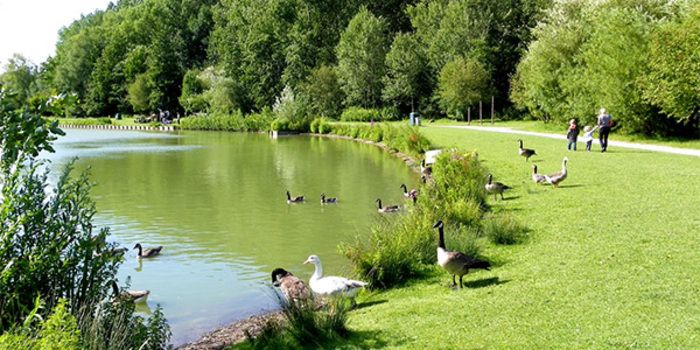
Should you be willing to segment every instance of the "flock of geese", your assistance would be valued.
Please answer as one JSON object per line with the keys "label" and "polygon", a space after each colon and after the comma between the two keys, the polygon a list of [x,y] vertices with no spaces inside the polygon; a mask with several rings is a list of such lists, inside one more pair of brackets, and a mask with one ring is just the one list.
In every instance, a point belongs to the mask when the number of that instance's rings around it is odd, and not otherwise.
{"label": "flock of geese", "polygon": [[[567,165],[568,157],[564,157],[562,161],[562,166],[560,171],[547,175],[539,174],[537,165],[533,165],[531,177],[533,182],[537,184],[549,184],[556,188],[562,182],[567,178],[568,174]],[[486,192],[494,195],[494,199],[497,200],[497,195],[500,195],[502,200],[504,199],[503,194],[506,190],[513,188],[500,182],[494,182],[492,173],[488,175],[488,180],[485,186]],[[519,147],[518,154],[525,158],[526,162],[534,155],[538,155],[534,149],[528,149],[523,147],[523,141],[518,139]]]}
{"label": "flock of geese", "polygon": [[[296,302],[309,299],[313,295],[324,297],[331,296],[342,296],[351,299],[354,305],[354,298],[361,289],[367,286],[367,282],[336,276],[324,276],[321,260],[317,255],[310,255],[303,264],[313,264],[315,269],[309,281],[308,285],[288,271],[282,268],[275,268],[271,275],[273,286],[278,287],[288,302]],[[444,225],[442,221],[437,221],[432,228],[438,229],[437,263],[452,275],[452,287],[457,287],[456,277],[459,276],[459,287],[463,289],[463,277],[471,270],[479,269],[490,270],[491,264],[487,261],[479,259],[457,251],[448,251],[445,244],[444,233]],[[539,174],[537,165],[532,166],[532,181],[537,184],[547,183],[556,187],[568,177],[567,167],[568,157],[563,158],[561,171],[547,175]],[[151,291],[125,291],[120,293],[116,283],[112,281],[112,287],[116,298],[120,300],[131,300],[135,302],[145,302]],[[494,195],[494,200],[499,194],[503,200],[503,193],[511,187],[499,182],[493,181],[493,175],[488,173],[488,180],[484,187],[487,193]],[[137,258],[151,258],[160,254],[162,246],[145,249],[138,242],[133,249],[138,249]],[[381,199],[377,197],[376,202],[378,213],[386,213],[397,212],[401,210],[401,205],[382,205]],[[403,192],[404,198],[416,202],[419,194],[418,190],[414,188],[409,191],[405,184],[401,184],[400,188]],[[528,161],[530,157],[537,154],[534,149],[523,148],[523,140],[518,140],[519,146],[518,154]],[[421,163],[421,178],[424,183],[432,174],[432,168],[423,161]],[[293,196],[287,189],[286,194],[288,204],[301,203],[305,202],[305,196]],[[322,205],[339,203],[337,197],[329,197],[322,193],[319,200]]]}

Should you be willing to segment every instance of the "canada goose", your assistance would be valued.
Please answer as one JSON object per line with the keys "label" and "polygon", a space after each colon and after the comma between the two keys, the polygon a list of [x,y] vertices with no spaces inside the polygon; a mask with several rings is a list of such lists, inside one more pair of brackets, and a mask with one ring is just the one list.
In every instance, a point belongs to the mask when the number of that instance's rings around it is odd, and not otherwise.
{"label": "canada goose", "polygon": [[323,271],[320,259],[315,255],[311,255],[303,264],[308,264],[310,263],[315,265],[315,269],[314,273],[311,277],[309,283],[312,291],[316,294],[324,296],[334,296],[341,295],[350,298],[354,298],[361,288],[365,287],[367,283],[360,281],[347,279],[342,277],[332,276],[323,277]]}
{"label": "canada goose", "polygon": [[304,282],[289,272],[281,268],[277,268],[272,271],[272,285],[280,288],[288,302],[297,302],[309,299],[311,295],[310,291]]}
{"label": "canada goose", "polygon": [[135,303],[140,303],[146,301],[150,293],[151,292],[147,290],[143,291],[125,291],[120,293],[116,282],[112,281],[111,283],[114,295],[114,301],[118,301],[129,300]]}
{"label": "canada goose", "polygon": [[299,203],[304,202],[304,196],[299,196],[292,198],[290,192],[288,191],[286,191],[287,199],[287,203]]}
{"label": "canada goose", "polygon": [[494,197],[495,201],[497,198],[497,194],[500,194],[502,199],[504,199],[503,194],[505,190],[511,189],[512,188],[500,182],[492,182],[492,174],[488,174],[488,182],[485,186],[486,192],[489,193],[494,193]]}
{"label": "canada goose", "polygon": [[562,163],[562,170],[559,172],[553,174],[547,175],[545,175],[545,181],[557,188],[559,184],[566,179],[568,174],[567,169],[567,167],[568,157],[564,157]]}
{"label": "canada goose", "polygon": [[462,279],[464,275],[468,273],[470,269],[481,269],[490,270],[490,264],[489,262],[465,255],[464,253],[447,251],[445,245],[444,239],[443,222],[438,220],[433,227],[438,229],[439,235],[439,239],[437,251],[437,256],[438,264],[450,273],[452,274],[453,280],[452,288],[456,286],[455,276],[459,274],[460,280],[460,288],[463,287]]}
{"label": "canada goose", "polygon": [[538,169],[537,165],[533,165],[532,167],[533,169],[532,178],[533,182],[537,183],[541,183],[545,182],[545,176],[540,174],[538,174]]}
{"label": "canada goose", "polygon": [[397,212],[401,209],[399,205],[392,205],[384,207],[383,208],[381,199],[377,199],[376,201],[378,209],[378,212],[381,213]]}
{"label": "canada goose", "polygon": [[432,167],[430,166],[426,166],[425,160],[422,160],[421,163],[421,174],[426,176],[427,177],[431,176],[432,174]]}
{"label": "canada goose", "polygon": [[326,197],[326,195],[325,194],[321,194],[321,204],[332,204],[337,203],[337,198],[333,197]]}
{"label": "canada goose", "polygon": [[140,258],[148,258],[153,257],[159,254],[163,247],[161,246],[156,247],[152,248],[142,249],[141,243],[137,243],[134,247],[133,249],[138,249],[138,253],[137,257]]}
{"label": "canada goose", "polygon": [[534,149],[529,149],[523,148],[523,141],[520,139],[518,140],[519,144],[519,155],[525,157],[527,162],[531,156],[536,155],[536,153]]}
{"label": "canada goose", "polygon": [[400,188],[403,189],[403,194],[406,199],[415,199],[415,196],[416,198],[418,194],[418,190],[417,189],[413,189],[410,191],[407,190],[407,186],[405,184],[401,184]]}

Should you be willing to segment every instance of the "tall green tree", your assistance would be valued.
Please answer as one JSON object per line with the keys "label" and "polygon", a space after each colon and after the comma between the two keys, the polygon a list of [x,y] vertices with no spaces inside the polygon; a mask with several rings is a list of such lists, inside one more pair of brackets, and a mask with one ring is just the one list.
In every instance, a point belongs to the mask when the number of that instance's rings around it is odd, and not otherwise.
{"label": "tall green tree", "polygon": [[383,96],[385,100],[400,105],[409,105],[412,112],[415,108],[415,103],[417,98],[421,92],[425,92],[430,87],[429,74],[427,67],[427,60],[422,47],[416,37],[412,34],[398,34],[394,39],[391,48],[386,57],[387,73],[384,80],[384,85]]}
{"label": "tall green tree", "polygon": [[8,61],[4,68],[4,73],[0,74],[0,84],[2,88],[10,91],[14,94],[13,99],[16,100],[16,105],[20,106],[26,104],[32,94],[36,92],[37,88],[38,68],[23,56],[19,54],[14,54]]}
{"label": "tall green tree", "polygon": [[437,95],[441,105],[445,111],[454,115],[463,115],[466,109],[484,99],[488,96],[491,90],[489,74],[485,67],[475,58],[469,58],[459,57],[445,64],[439,76]]}
{"label": "tall green tree", "polygon": [[383,87],[382,81],[385,71],[385,57],[388,49],[387,26],[383,19],[376,17],[365,8],[362,8],[350,22],[347,28],[342,34],[337,47],[338,66],[337,70],[341,86],[346,96],[346,104],[367,107],[374,107],[379,105],[381,101],[381,94]]}
{"label": "tall green tree", "polygon": [[332,67],[324,66],[314,70],[308,78],[307,82],[303,85],[301,90],[304,97],[302,99],[308,101],[310,111],[313,115],[324,116],[332,118],[338,118],[342,110],[343,93],[339,83],[337,74]]}

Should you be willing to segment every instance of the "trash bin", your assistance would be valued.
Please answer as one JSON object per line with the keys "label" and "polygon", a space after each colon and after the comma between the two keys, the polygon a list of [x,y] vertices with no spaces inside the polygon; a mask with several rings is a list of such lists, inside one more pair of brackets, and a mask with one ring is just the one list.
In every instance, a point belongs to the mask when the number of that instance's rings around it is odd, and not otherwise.
{"label": "trash bin", "polygon": [[420,126],[420,114],[417,112],[411,112],[409,115],[410,122],[409,125],[414,126]]}

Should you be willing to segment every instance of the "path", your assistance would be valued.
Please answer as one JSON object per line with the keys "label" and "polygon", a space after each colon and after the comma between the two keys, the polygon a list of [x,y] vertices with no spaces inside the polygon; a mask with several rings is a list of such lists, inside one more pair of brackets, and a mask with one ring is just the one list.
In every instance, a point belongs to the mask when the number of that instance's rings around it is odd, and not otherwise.
{"label": "path", "polygon": [[[608,145],[611,147],[638,149],[656,152],[685,155],[700,157],[700,150],[679,148],[667,146],[626,142],[610,140]],[[496,127],[470,126],[464,125],[462,126],[434,126],[432,127],[445,128],[466,129],[471,130],[491,132],[501,133],[522,135],[565,140],[567,136],[563,135],[517,130],[505,127]],[[594,143],[598,143],[598,139],[594,139]]]}

